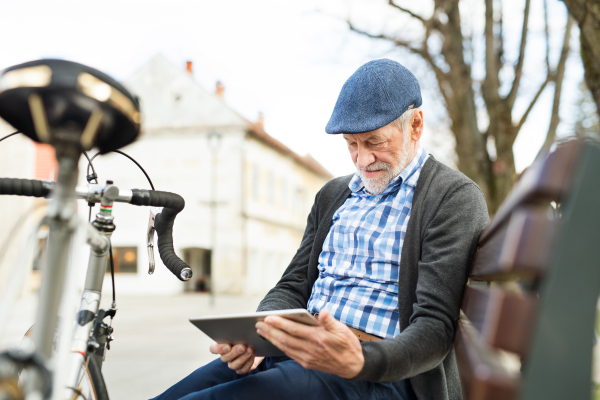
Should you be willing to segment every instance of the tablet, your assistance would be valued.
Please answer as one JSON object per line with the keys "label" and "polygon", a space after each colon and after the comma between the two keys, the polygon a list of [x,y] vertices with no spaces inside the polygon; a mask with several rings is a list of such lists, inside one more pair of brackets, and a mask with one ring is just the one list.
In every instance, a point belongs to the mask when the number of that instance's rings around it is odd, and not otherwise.
{"label": "tablet", "polygon": [[308,325],[319,326],[318,321],[305,309],[290,309],[286,310],[277,310],[251,313],[210,316],[195,318],[190,318],[190,322],[212,339],[217,343],[242,344],[252,348],[256,356],[285,356],[283,352],[267,340],[261,337],[256,331],[255,324],[270,315],[275,315]]}

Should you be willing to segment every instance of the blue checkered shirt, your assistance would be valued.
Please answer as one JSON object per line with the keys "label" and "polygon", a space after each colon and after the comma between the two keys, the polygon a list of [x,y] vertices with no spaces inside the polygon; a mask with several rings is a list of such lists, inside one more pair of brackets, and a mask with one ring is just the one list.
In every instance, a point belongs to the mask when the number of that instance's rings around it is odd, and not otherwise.
{"label": "blue checkered shirt", "polygon": [[325,306],[335,318],[349,326],[380,337],[389,338],[399,335],[398,294],[398,278],[402,247],[410,216],[413,196],[421,170],[429,155],[420,146],[415,156],[409,164],[388,186],[384,192],[378,195],[370,195],[357,172],[348,185],[352,194],[334,214],[329,232],[325,240],[319,259],[319,276],[314,284],[307,308],[310,313],[317,313]]}

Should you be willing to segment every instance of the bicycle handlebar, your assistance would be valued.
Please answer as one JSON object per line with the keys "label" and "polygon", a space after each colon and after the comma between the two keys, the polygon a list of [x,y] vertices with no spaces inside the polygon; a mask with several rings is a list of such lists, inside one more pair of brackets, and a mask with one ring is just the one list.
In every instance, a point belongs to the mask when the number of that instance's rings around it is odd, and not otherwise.
{"label": "bicycle handlebar", "polygon": [[[158,238],[158,244],[159,254],[165,265],[179,279],[186,282],[191,276],[191,268],[175,254],[173,246],[173,231],[174,221],[178,213],[183,210],[185,203],[184,198],[174,193],[139,189],[124,190],[115,201],[141,206],[163,207],[163,211],[155,216],[155,227]],[[35,197],[48,197],[55,186],[55,182],[10,178],[0,178],[0,195],[15,195]],[[101,185],[89,185],[89,188],[77,187],[76,196],[91,203],[99,202],[103,188]]]}
{"label": "bicycle handlebar", "polygon": [[188,280],[191,276],[191,270],[188,265],[175,254],[173,246],[173,240],[172,236],[174,221],[177,215],[185,207],[185,202],[182,197],[174,193],[148,190],[133,189],[130,204],[145,206],[163,207],[163,211],[155,216],[155,229],[158,236],[158,246],[159,254],[165,265],[168,269],[182,281]]}
{"label": "bicycle handlebar", "polygon": [[47,197],[54,186],[52,183],[53,182],[13,178],[0,178],[0,195],[14,195],[34,197]]}

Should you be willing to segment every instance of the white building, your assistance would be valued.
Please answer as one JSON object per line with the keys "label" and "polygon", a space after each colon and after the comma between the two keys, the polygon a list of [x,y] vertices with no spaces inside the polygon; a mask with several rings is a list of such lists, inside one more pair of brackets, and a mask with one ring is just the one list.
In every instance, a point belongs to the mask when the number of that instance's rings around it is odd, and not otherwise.
{"label": "white building", "polygon": [[[264,293],[276,283],[298,248],[315,194],[332,176],[310,156],[300,156],[266,133],[261,122],[251,123],[229,108],[224,101],[224,87],[218,83],[216,93],[209,92],[195,82],[189,72],[172,64],[160,54],[122,83],[140,99],[143,117],[141,137],[134,143],[122,149],[138,161],[148,173],[157,190],[179,193],[187,203],[175,221],[174,236],[175,252],[193,268],[194,276],[190,282],[180,282],[162,265],[157,254],[156,273],[150,277],[147,272],[146,235],[149,208],[116,203],[113,213],[117,228],[112,239],[117,273],[116,284],[118,293],[168,293],[208,289],[211,285],[216,293]],[[101,183],[110,180],[122,188],[151,188],[142,172],[124,156],[112,153],[95,159],[94,164]],[[28,156],[22,158],[23,168],[33,170],[35,155],[33,144],[20,137],[19,145]],[[0,176],[31,177],[31,172],[13,173],[0,161]],[[85,183],[87,161],[82,157],[80,165],[80,184]],[[82,202],[80,212],[87,219],[88,208]],[[111,287],[108,274],[104,288]]]}

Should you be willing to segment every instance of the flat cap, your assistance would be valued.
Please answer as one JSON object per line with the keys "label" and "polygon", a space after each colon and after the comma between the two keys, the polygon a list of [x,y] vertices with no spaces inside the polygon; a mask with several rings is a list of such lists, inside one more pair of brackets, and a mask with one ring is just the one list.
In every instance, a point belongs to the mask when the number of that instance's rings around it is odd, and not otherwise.
{"label": "flat cap", "polygon": [[352,133],[360,133],[372,131],[391,123],[409,109],[420,107],[422,103],[420,87],[414,75],[406,68],[399,63],[388,59],[381,59],[368,62],[359,68],[345,83],[340,93],[331,117],[325,129],[328,134]]}

